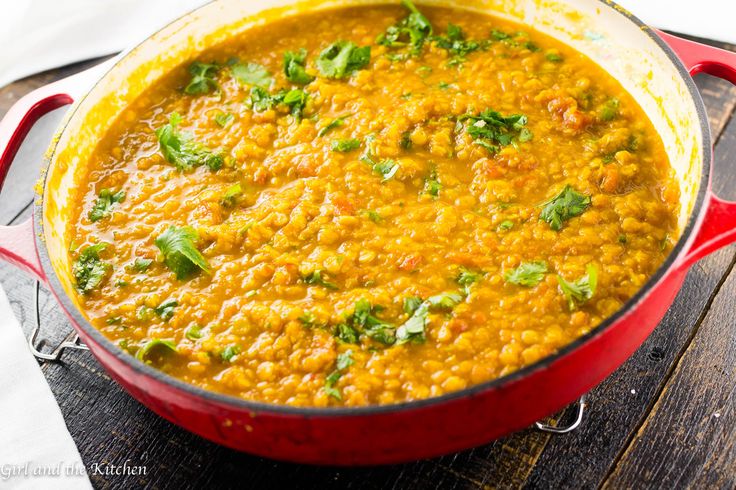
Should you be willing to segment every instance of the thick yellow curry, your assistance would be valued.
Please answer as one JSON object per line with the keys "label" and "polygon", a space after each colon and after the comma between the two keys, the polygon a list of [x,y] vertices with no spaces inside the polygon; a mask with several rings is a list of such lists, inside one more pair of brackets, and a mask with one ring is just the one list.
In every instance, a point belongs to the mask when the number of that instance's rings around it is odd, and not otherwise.
{"label": "thick yellow curry", "polygon": [[549,355],[594,328],[637,292],[663,261],[677,235],[675,208],[680,194],[661,141],[645,114],[618,82],[582,54],[525,26],[461,10],[417,7],[405,4],[339,9],[314,14],[306,13],[260,26],[179,66],[134,102],[99,143],[80,188],[78,213],[70,224],[72,274],[86,315],[106,336],[135,357],[195,386],[251,400],[301,406],[389,404],[441,395],[502,376]]}

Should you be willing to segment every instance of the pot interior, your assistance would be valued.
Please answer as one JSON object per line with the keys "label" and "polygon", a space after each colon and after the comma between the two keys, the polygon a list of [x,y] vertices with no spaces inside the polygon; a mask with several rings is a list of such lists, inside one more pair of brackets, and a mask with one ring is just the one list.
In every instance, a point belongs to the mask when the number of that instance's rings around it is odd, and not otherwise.
{"label": "pot interior", "polygon": [[[67,225],[67,217],[77,201],[76,183],[86,172],[86,165],[99,140],[132,101],[158,79],[177,66],[193,59],[203,50],[269,20],[310,10],[326,9],[338,6],[388,3],[384,1],[348,0],[273,0],[258,2],[238,0],[220,0],[207,5],[171,24],[129,52],[111,69],[76,107],[53,144],[43,197],[43,236],[54,271],[71,302],[78,303],[71,277],[68,251],[73,240]],[[618,80],[642,107],[660,134],[680,186],[681,198],[679,213],[680,230],[684,229],[696,204],[704,162],[703,139],[708,137],[701,125],[702,102],[676,65],[651,37],[648,29],[630,20],[620,8],[598,0],[474,0],[461,2],[435,0],[416,3],[448,6],[485,12],[530,26],[560,40],[588,56]]]}

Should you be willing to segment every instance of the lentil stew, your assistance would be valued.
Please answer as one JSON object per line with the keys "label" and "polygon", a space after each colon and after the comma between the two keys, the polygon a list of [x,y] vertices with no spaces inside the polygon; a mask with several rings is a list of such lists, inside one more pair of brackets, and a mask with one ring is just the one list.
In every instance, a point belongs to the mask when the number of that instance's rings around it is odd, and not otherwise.
{"label": "lentil stew", "polygon": [[191,384],[242,398],[298,406],[389,404],[441,395],[502,376],[549,355],[594,328],[637,292],[663,261],[678,234],[676,211],[680,193],[661,140],[644,113],[618,82],[582,54],[526,26],[464,10],[417,7],[407,1],[401,6],[354,7],[294,16],[260,26],[183,64],[138,98],[99,143],[80,187],[78,215],[70,223],[72,271],[83,308],[93,325],[135,357]]}

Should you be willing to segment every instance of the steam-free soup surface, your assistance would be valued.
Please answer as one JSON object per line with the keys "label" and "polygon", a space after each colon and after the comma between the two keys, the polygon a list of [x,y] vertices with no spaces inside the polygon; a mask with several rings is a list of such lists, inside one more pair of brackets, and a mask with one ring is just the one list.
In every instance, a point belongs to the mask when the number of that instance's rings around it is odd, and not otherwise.
{"label": "steam-free soup surface", "polygon": [[665,258],[677,233],[675,207],[679,194],[661,141],[644,113],[615,80],[586,57],[529,27],[459,10],[376,6],[302,14],[255,28],[182,64],[136,100],[101,140],[80,187],[78,212],[69,228],[73,273],[85,312],[96,327],[133,356],[193,385],[247,399],[299,406],[390,404],[436,396],[500,377],[542,359],[596,327],[637,292]]}

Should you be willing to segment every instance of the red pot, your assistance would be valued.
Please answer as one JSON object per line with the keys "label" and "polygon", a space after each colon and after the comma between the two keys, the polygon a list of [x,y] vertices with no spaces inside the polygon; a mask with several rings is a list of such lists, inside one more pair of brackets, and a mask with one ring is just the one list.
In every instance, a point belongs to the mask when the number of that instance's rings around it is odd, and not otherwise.
{"label": "red pot", "polygon": [[[50,150],[43,193],[35,204],[34,219],[14,227],[0,227],[0,257],[41,280],[52,291],[79,334],[111,376],[142,403],[170,421],[218,443],[265,457],[309,463],[345,465],[391,463],[438,455],[478,445],[525,427],[565,406],[603,380],[638,348],[664,315],[681,286],[690,264],[736,239],[736,203],[723,201],[713,194],[710,183],[712,148],[706,112],[691,76],[702,70],[736,83],[736,54],[690,42],[649,29],[634,17],[606,1],[584,0],[537,2],[509,0],[508,17],[529,22],[587,54],[620,80],[647,112],[663,138],[682,189],[681,235],[670,256],[644,287],[622,309],[586,335],[551,356],[500,379],[435,398],[396,405],[355,408],[298,408],[253,402],[205,391],[167,376],[127,355],[93,328],[77,306],[68,272],[68,237],[64,237],[64,214],[76,170],[83,164],[96,139],[135,96],[160,75],[207,46],[231,36],[264,17],[286,15],[303,5],[296,1],[247,2],[224,0],[208,5],[171,24],[133,50],[99,67],[34,91],[19,101],[0,122],[0,185],[23,139],[39,116],[62,105],[77,101]],[[463,2],[462,8],[489,9],[484,1]],[[329,6],[328,1],[311,1],[306,8],[317,9]],[[264,3],[273,8],[263,14]],[[99,81],[89,90],[91,80]],[[530,11],[528,3],[538,4]]]}

